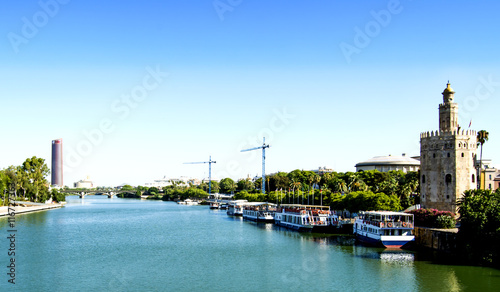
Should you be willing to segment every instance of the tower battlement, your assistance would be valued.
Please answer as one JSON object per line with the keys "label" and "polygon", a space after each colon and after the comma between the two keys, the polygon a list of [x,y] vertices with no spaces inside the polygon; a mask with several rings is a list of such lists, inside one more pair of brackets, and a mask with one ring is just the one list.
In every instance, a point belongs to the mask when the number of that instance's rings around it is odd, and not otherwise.
{"label": "tower battlement", "polygon": [[477,135],[477,131],[473,130],[456,130],[449,132],[451,131],[441,131],[437,130],[428,132],[430,131],[420,133],[420,137],[421,139],[426,138],[444,136],[472,136],[476,137]]}

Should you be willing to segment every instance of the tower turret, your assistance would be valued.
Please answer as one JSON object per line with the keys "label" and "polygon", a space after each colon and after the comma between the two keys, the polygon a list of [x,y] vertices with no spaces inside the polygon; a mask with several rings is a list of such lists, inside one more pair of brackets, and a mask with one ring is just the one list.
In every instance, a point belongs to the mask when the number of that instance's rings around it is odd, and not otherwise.
{"label": "tower turret", "polygon": [[455,93],[451,87],[451,86],[448,80],[447,87],[442,93],[443,97],[443,103],[452,102],[453,102],[454,94]]}
{"label": "tower turret", "polygon": [[444,132],[448,132],[458,130],[458,105],[453,102],[454,94],[455,93],[451,87],[448,80],[447,86],[442,93],[443,97],[443,103],[439,105],[439,130]]}

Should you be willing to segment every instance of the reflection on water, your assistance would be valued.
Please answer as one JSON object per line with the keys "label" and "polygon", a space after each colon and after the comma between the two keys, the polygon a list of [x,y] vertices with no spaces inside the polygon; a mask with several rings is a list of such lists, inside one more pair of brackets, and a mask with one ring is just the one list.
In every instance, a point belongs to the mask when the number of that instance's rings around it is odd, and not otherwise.
{"label": "reflection on water", "polygon": [[353,255],[360,258],[380,260],[381,262],[389,264],[394,263],[403,264],[401,263],[412,264],[415,260],[415,256],[413,252],[402,250],[390,250],[381,248],[367,247],[359,245],[355,245],[353,248]]}
{"label": "reflection on water", "polygon": [[386,264],[407,265],[413,265],[415,259],[415,255],[413,253],[407,252],[393,252],[387,251],[389,252],[383,252],[379,253],[379,257],[382,262],[382,263]]}

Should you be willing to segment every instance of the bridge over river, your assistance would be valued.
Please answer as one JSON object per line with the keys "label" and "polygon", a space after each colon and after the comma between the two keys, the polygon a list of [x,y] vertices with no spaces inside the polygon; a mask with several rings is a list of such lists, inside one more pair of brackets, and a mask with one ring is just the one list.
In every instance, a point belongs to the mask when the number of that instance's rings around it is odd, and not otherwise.
{"label": "bridge over river", "polygon": [[[136,192],[133,190],[61,190],[60,193],[73,194],[77,195],[81,198],[83,198],[88,195],[105,195],[109,197],[107,198],[111,198],[116,195],[120,193],[131,192]],[[145,192],[141,191],[141,195]]]}

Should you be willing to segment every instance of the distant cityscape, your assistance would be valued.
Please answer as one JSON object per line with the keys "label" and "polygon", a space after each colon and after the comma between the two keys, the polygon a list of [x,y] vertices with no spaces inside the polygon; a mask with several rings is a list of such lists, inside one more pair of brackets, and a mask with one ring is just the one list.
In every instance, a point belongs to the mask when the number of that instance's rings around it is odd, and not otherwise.
{"label": "distant cityscape", "polygon": [[[486,159],[478,158],[477,154],[478,146],[484,142],[479,143],[478,132],[468,129],[462,129],[458,123],[458,105],[453,101],[455,93],[449,82],[443,92],[443,103],[439,104],[439,130],[420,133],[420,156],[409,157],[405,154],[394,156],[378,156],[355,164],[356,172],[375,170],[382,172],[396,171],[409,172],[420,172],[420,187],[421,203],[425,207],[456,212],[457,202],[466,190],[479,188],[493,190],[500,188],[500,170],[491,166],[492,160]],[[218,179],[205,178],[201,179],[184,176],[178,177],[165,177],[144,183],[144,187],[155,187],[160,189],[164,187],[174,185],[187,186],[192,185],[197,186],[210,180],[219,181]],[[52,177],[51,181],[53,186],[63,187],[63,174],[62,139],[52,140]],[[92,188],[96,186],[88,177],[72,184],[74,188]],[[329,167],[325,166],[311,171],[319,175],[336,171]],[[239,179],[255,182],[261,176],[249,177]],[[269,147],[264,143],[264,148]]]}

